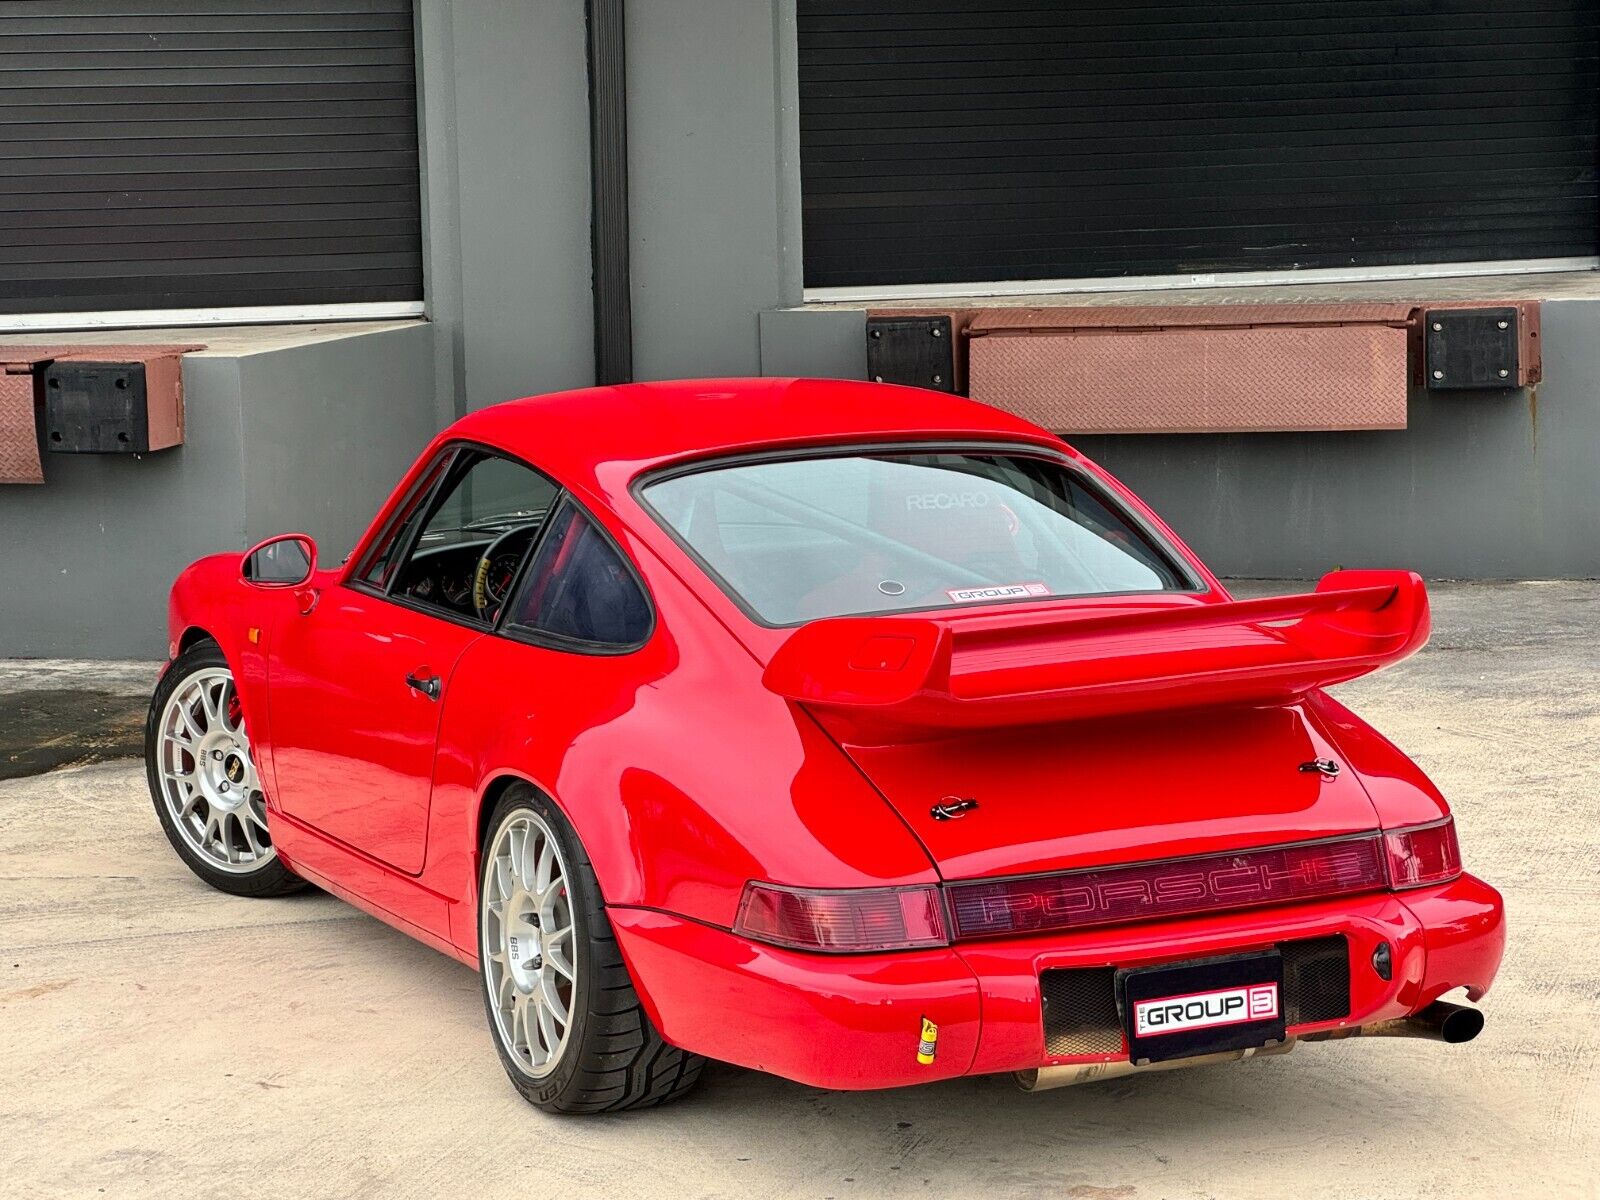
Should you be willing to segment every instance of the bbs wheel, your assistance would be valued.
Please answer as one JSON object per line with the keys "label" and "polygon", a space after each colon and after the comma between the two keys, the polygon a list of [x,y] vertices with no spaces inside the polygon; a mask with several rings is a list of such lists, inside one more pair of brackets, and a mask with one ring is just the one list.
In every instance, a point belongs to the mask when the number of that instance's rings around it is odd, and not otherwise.
{"label": "bbs wheel", "polygon": [[618,949],[589,859],[556,806],[528,786],[516,785],[503,796],[491,817],[479,882],[479,951],[487,1016],[499,1056],[514,1085],[528,1101],[550,1112],[597,1113],[658,1105],[687,1093],[697,1082],[704,1060],[666,1043],[647,1018]]}
{"label": "bbs wheel", "polygon": [[155,690],[147,720],[145,755],[149,788],[163,830],[179,856],[199,878],[222,891],[245,896],[276,896],[302,889],[306,884],[279,861],[268,829],[265,804],[233,676],[218,645],[204,640],[184,652],[172,663]]}

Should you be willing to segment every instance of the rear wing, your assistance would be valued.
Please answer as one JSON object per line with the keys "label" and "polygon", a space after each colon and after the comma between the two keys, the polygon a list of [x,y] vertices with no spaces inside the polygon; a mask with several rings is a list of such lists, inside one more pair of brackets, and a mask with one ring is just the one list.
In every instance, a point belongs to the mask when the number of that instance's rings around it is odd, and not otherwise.
{"label": "rear wing", "polygon": [[1291,704],[1315,689],[1344,682],[1405,658],[1423,645],[1431,629],[1425,585],[1419,575],[1397,571],[1338,571],[1325,576],[1310,594],[1092,615],[1065,605],[1006,612],[824,619],[800,627],[777,652],[763,675],[767,689],[839,722],[852,740],[873,741],[964,729],[1033,724],[1191,707]]}

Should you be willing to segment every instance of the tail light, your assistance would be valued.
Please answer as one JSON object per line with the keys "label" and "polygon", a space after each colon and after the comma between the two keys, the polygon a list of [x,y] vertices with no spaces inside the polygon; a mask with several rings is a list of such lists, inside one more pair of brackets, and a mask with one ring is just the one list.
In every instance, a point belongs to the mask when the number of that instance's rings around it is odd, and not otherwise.
{"label": "tail light", "polygon": [[1461,874],[1460,852],[1452,818],[1448,817],[1441,821],[1386,833],[1385,841],[1390,887],[1398,890],[1445,882],[1455,878]]}
{"label": "tail light", "polygon": [[932,886],[901,888],[834,890],[806,890],[752,882],[746,885],[733,931],[751,939],[775,945],[806,950],[845,953],[872,952],[948,945],[943,906],[938,890]]}

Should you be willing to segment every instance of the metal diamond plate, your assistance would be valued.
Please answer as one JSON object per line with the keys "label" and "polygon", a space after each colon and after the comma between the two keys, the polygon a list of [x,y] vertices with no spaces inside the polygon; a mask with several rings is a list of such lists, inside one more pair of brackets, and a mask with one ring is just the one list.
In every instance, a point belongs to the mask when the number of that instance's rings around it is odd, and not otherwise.
{"label": "metal diamond plate", "polygon": [[1307,321],[1308,314],[1275,310],[1273,323],[1234,324],[1257,314],[1235,309],[1204,314],[1209,323],[1133,325],[1126,311],[1093,310],[1077,325],[1061,321],[1020,326],[974,321],[969,346],[969,392],[972,397],[1062,433],[1247,432],[1405,428],[1408,385],[1408,329],[1383,306],[1355,306],[1386,311],[1361,314],[1369,321],[1330,324]]}
{"label": "metal diamond plate", "polygon": [[30,362],[0,362],[0,484],[36,484],[44,482],[36,421],[35,384]]}

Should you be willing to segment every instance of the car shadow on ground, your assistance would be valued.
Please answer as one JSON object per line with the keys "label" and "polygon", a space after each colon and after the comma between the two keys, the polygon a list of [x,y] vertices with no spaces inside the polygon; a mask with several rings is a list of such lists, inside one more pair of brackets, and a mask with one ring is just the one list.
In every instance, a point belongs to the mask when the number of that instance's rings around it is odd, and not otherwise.
{"label": "car shadow on ground", "polygon": [[[1476,1103],[1451,1081],[1450,1059],[1469,1050],[1416,1040],[1375,1039],[1301,1046],[1287,1056],[1164,1072],[1026,1094],[1006,1074],[965,1077],[887,1091],[826,1091],[726,1063],[710,1062],[696,1091],[666,1107],[582,1120],[584,1133],[626,1155],[642,1155],[653,1142],[676,1142],[692,1127],[699,1151],[735,1163],[812,1158],[819,1143],[831,1146],[829,1160],[855,1160],[861,1165],[838,1177],[839,1184],[903,1180],[908,1186],[934,1186],[954,1164],[969,1173],[975,1162],[1002,1176],[1043,1170],[1063,1152],[1098,1159],[1116,1145],[1161,1167],[1164,1158],[1216,1152],[1224,1144],[1253,1155],[1288,1155],[1295,1146],[1344,1139],[1362,1154],[1399,1157],[1414,1152],[1419,1108],[1429,1127],[1470,1128],[1476,1119]],[[385,941],[384,957],[401,969],[426,972],[436,953],[374,920],[353,922],[341,936]],[[462,965],[448,1005],[464,1025],[482,1024],[484,1017],[475,974]],[[521,1105],[503,1079],[485,1026],[477,1052],[479,1085],[516,1107]],[[1396,1053],[1407,1062],[1426,1061],[1432,1068],[1423,1079],[1397,1069]],[[1059,1194],[1112,1198],[1133,1192],[1070,1190]],[[530,1137],[550,1118],[530,1109],[526,1113]]]}

